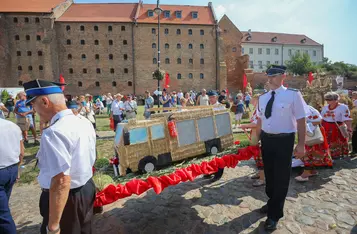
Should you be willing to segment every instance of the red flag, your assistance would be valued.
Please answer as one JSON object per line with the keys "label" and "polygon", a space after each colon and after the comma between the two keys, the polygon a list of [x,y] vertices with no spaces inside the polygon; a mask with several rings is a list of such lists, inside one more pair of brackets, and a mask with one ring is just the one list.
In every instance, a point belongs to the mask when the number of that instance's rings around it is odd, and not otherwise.
{"label": "red flag", "polygon": [[229,99],[229,91],[230,90],[226,89],[226,95]]}
{"label": "red flag", "polygon": [[312,72],[309,72],[308,80],[310,84],[311,84],[314,79],[313,74]]}
{"label": "red flag", "polygon": [[247,81],[247,77],[245,73],[244,72],[243,79],[243,88],[245,89],[247,86],[248,82]]}
{"label": "red flag", "polygon": [[169,84],[170,82],[170,78],[168,73],[165,73],[165,77],[164,88],[166,88],[166,89],[170,87]]}
{"label": "red flag", "polygon": [[[59,83],[64,84],[65,84],[65,80],[63,76],[62,75],[61,73],[60,76]],[[65,87],[64,85],[62,86],[61,87],[62,91],[64,91]]]}

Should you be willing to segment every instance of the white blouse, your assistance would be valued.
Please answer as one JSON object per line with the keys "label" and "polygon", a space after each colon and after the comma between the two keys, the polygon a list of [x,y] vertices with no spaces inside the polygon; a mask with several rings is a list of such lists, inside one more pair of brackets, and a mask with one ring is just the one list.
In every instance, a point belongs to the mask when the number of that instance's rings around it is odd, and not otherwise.
{"label": "white blouse", "polygon": [[347,105],[339,103],[336,108],[331,110],[328,105],[323,107],[321,114],[324,121],[329,122],[343,122],[347,121],[352,120],[350,113],[350,111]]}

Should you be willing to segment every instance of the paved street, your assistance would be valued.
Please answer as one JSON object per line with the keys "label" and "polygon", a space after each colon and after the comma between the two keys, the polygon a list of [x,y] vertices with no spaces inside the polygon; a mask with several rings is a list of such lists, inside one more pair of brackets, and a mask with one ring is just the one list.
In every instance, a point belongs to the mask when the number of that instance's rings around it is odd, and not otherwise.
{"label": "paved street", "polygon": [[[253,161],[243,163],[235,169],[226,169],[224,177],[219,181],[210,185],[206,180],[199,178],[194,182],[183,183],[177,186],[168,188],[161,195],[156,195],[152,190],[140,196],[132,196],[105,207],[104,213],[95,217],[94,226],[96,234],[103,233],[109,234],[126,233],[130,234],[139,233],[263,233],[263,222],[265,218],[256,211],[267,201],[263,188],[253,188],[250,177],[255,170]],[[320,176],[311,179],[309,183],[301,184],[292,180],[286,204],[285,217],[281,220],[278,231],[273,232],[282,234],[295,233],[321,233],[330,234],[334,233],[343,234],[357,233],[357,159],[350,161],[338,161],[333,169],[326,169],[320,170]],[[18,233],[30,234],[38,232],[41,220],[38,209],[39,189],[38,185],[14,187],[11,202],[12,212],[18,227]],[[292,178],[298,174],[300,169],[295,169]]]}

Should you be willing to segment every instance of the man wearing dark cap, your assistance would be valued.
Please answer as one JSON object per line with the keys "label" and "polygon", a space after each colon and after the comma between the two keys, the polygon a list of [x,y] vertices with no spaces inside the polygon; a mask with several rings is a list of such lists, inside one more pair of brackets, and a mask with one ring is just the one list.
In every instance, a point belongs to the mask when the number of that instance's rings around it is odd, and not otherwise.
{"label": "man wearing dark cap", "polygon": [[72,234],[83,233],[91,233],[91,228],[93,213],[93,205],[95,197],[95,186],[91,176],[93,176],[92,167],[94,165],[96,154],[96,137],[94,129],[92,125],[89,121],[84,121],[74,115],[71,109],[67,109],[65,98],[60,87],[60,84],[42,80],[34,80],[24,84],[25,91],[28,97],[28,103],[32,103],[33,107],[40,116],[43,121],[51,123],[49,127],[43,130],[40,147],[39,151],[37,155],[40,172],[38,178],[39,185],[41,186],[42,192],[40,199],[40,212],[43,219],[41,230],[41,234],[49,233],[53,234],[60,233]]}
{"label": "man wearing dark cap", "polygon": [[307,106],[298,90],[288,89],[282,85],[284,81],[286,66],[274,66],[267,70],[267,74],[270,88],[270,91],[260,96],[258,101],[257,110],[258,119],[257,128],[258,138],[260,135],[263,162],[266,181],[266,193],[269,199],[267,204],[260,209],[261,213],[267,213],[267,218],[264,227],[268,232],[276,229],[279,219],[283,217],[283,211],[285,199],[288,191],[291,169],[291,164],[294,147],[295,133],[298,132],[298,142],[294,152],[295,156],[300,156],[305,154],[305,134],[306,130],[305,121],[305,117],[308,112]]}

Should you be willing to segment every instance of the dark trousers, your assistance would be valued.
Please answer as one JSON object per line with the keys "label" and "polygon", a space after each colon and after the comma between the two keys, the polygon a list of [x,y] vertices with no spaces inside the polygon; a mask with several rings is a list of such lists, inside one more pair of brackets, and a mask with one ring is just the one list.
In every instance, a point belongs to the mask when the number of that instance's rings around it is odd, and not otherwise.
{"label": "dark trousers", "polygon": [[13,186],[16,181],[16,180],[18,173],[18,164],[14,164],[14,165],[1,169],[0,170],[0,233],[3,234],[16,234],[16,227],[13,219],[10,212],[9,206],[9,202],[12,189]]}
{"label": "dark trousers", "polygon": [[117,125],[118,124],[122,121],[122,117],[119,115],[113,115],[114,129],[114,131],[116,131]]}
{"label": "dark trousers", "polygon": [[357,127],[356,127],[353,132],[352,139],[352,151],[353,153],[357,153]]}
{"label": "dark trousers", "polygon": [[273,136],[266,133],[262,131],[261,136],[261,145],[262,157],[264,165],[264,170],[266,181],[266,193],[269,199],[267,204],[268,206],[268,217],[274,221],[278,221],[279,219],[283,217],[283,210],[286,196],[288,191],[290,179],[292,158],[294,144],[295,134],[287,134],[283,136]]}
{"label": "dark trousers", "polygon": [[[92,233],[92,227],[93,207],[95,196],[96,191],[94,183],[91,178],[85,185],[79,188],[73,189],[70,190],[69,196],[62,215],[60,222],[61,233],[72,234],[88,234]],[[40,199],[40,213],[43,218],[43,221],[41,227],[41,234],[47,234],[46,228],[48,224],[49,218],[49,192],[42,192]]]}

